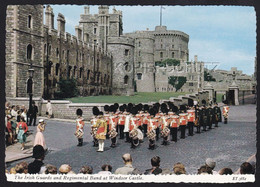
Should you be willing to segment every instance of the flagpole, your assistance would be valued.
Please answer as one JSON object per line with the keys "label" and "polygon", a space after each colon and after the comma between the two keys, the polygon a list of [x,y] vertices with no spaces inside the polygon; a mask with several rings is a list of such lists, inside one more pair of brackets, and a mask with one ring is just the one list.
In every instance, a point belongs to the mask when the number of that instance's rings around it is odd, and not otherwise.
{"label": "flagpole", "polygon": [[162,26],[162,7],[161,5],[160,12],[160,26]]}

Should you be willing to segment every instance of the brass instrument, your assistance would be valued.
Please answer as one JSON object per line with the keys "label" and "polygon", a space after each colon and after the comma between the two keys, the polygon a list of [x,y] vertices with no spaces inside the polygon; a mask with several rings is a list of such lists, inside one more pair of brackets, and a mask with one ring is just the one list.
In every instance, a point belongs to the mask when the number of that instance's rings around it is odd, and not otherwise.
{"label": "brass instrument", "polygon": [[136,128],[133,128],[135,129],[131,129],[133,130],[129,132],[129,137],[135,140],[136,139],[138,139],[138,132]]}

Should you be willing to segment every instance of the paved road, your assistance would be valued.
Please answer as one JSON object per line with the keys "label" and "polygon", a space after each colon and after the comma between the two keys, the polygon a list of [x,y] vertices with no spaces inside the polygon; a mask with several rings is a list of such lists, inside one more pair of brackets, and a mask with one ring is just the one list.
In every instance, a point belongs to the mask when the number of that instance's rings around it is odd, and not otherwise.
{"label": "paved road", "polygon": [[[77,173],[82,165],[90,165],[94,168],[94,172],[99,172],[102,164],[111,164],[114,172],[116,168],[123,166],[121,155],[128,152],[133,156],[133,165],[142,171],[150,168],[150,159],[157,155],[161,157],[161,167],[171,169],[174,163],[181,162],[186,166],[186,170],[188,174],[196,174],[198,168],[205,162],[206,158],[210,157],[216,160],[217,164],[215,170],[219,170],[224,167],[230,167],[234,172],[238,169],[240,165],[252,155],[256,153],[256,105],[242,105],[238,106],[231,106],[230,113],[229,124],[220,123],[220,127],[209,131],[179,140],[176,144],[171,142],[167,147],[160,145],[161,141],[157,142],[158,147],[154,150],[147,150],[148,144],[147,138],[139,147],[134,150],[130,149],[130,145],[119,139],[116,148],[110,148],[110,140],[105,140],[105,152],[102,153],[96,152],[96,148],[92,147],[92,140],[89,134],[90,126],[89,124],[86,125],[85,130],[83,147],[76,147],[77,140],[73,134],[75,130],[75,124],[71,122],[66,122],[46,120],[48,124],[44,133],[47,145],[51,151],[46,156],[44,162],[54,165],[58,167],[65,163],[70,164],[75,172]],[[12,168],[19,160],[8,165],[8,169]],[[33,161],[32,157],[24,160],[28,162]],[[35,133],[37,127],[29,127]]]}

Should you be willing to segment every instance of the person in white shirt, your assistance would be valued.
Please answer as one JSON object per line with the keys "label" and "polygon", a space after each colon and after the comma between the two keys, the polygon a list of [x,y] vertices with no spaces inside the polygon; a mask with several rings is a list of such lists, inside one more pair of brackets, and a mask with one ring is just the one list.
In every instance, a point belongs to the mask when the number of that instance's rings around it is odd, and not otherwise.
{"label": "person in white shirt", "polygon": [[46,113],[48,116],[48,118],[51,118],[53,114],[52,107],[50,100],[49,99],[46,105]]}

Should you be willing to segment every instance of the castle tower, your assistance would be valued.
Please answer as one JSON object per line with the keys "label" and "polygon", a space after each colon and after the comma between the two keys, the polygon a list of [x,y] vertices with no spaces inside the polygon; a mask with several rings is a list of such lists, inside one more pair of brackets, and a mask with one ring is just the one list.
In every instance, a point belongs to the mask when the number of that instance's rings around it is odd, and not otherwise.
{"label": "castle tower", "polygon": [[44,74],[43,65],[43,5],[8,5],[7,9],[6,26],[6,72],[8,72],[6,75],[6,92],[7,98],[10,97],[12,98],[17,97],[28,97],[28,94],[26,93],[27,79],[29,78],[29,74],[28,69],[32,68],[34,69],[33,86],[33,97],[42,97],[43,93],[43,72]]}
{"label": "castle tower", "polygon": [[113,87],[112,94],[117,95],[133,95],[134,93],[134,43],[134,39],[127,37],[122,37],[124,36],[120,37],[109,37],[108,40],[108,52],[109,50],[113,57],[112,74],[112,85]]}

